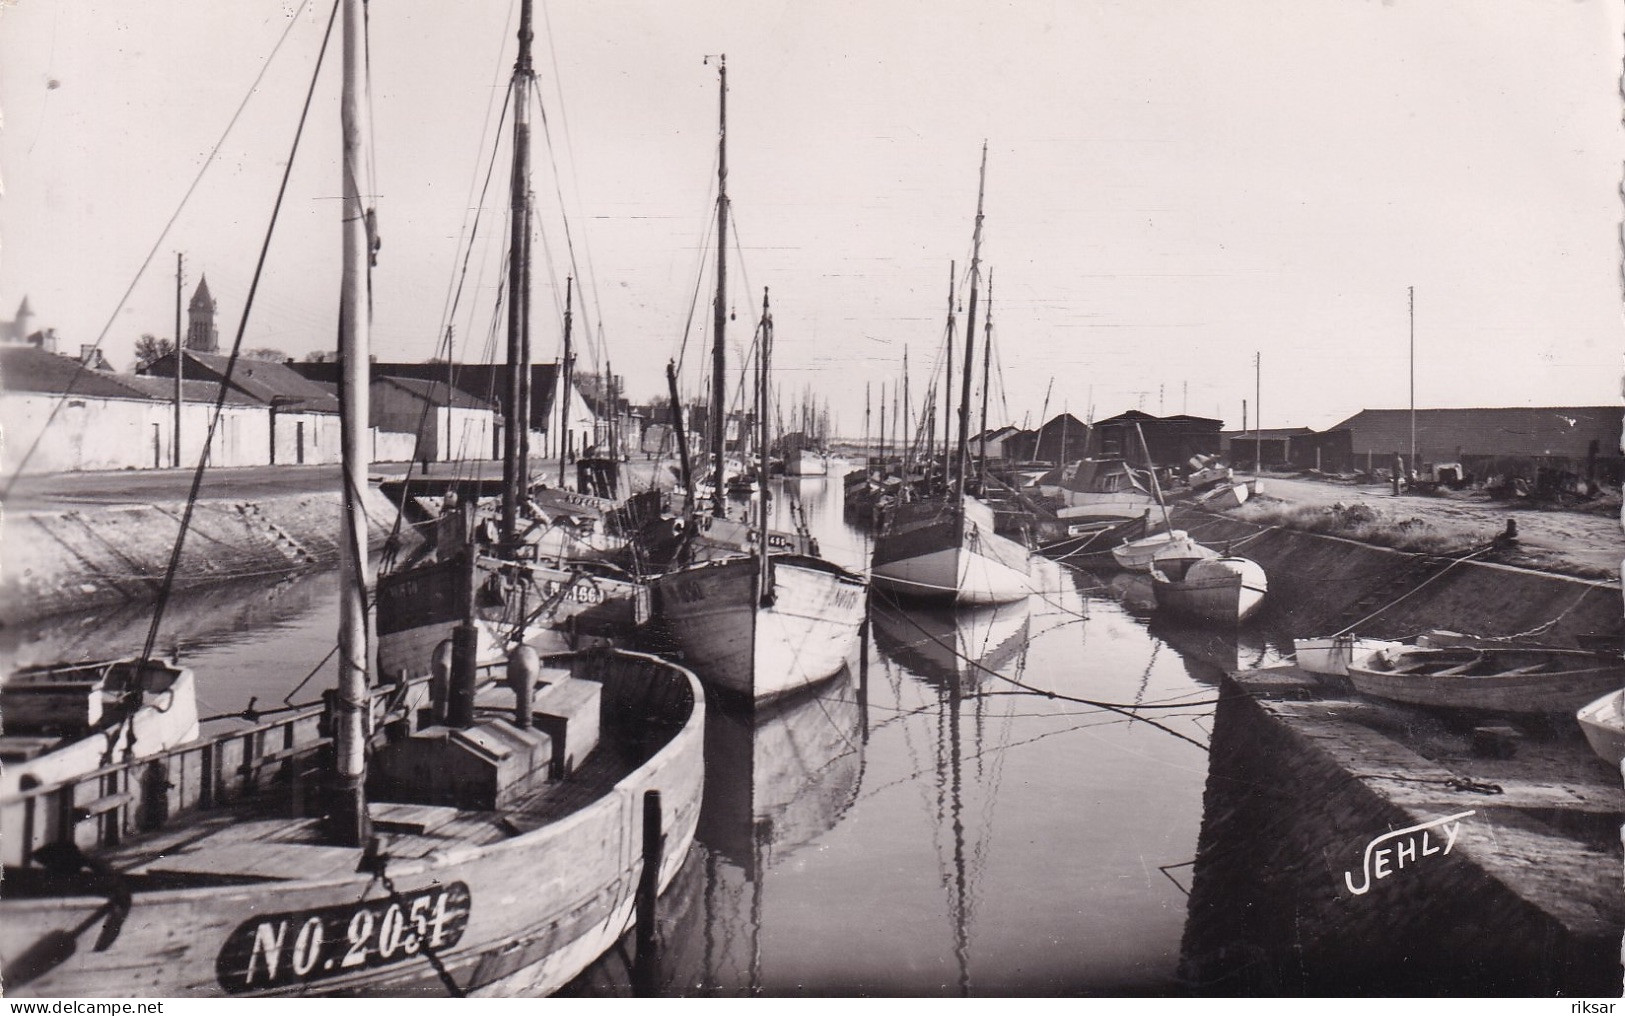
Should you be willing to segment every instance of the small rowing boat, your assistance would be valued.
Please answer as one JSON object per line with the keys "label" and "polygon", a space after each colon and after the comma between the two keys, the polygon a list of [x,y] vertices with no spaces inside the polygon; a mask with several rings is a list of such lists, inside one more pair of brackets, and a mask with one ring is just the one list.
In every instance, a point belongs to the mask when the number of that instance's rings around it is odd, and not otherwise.
{"label": "small rowing boat", "polygon": [[1625,756],[1625,690],[1615,690],[1591,702],[1576,712],[1576,718],[1590,746],[1597,755],[1618,771]]}
{"label": "small rowing boat", "polygon": [[1489,648],[1481,647],[1435,648],[1404,648],[1375,652],[1365,662],[1350,665],[1347,672],[1356,689],[1368,695],[1423,706],[1525,714],[1572,712],[1606,692],[1619,690],[1625,683],[1625,662],[1582,650]]}

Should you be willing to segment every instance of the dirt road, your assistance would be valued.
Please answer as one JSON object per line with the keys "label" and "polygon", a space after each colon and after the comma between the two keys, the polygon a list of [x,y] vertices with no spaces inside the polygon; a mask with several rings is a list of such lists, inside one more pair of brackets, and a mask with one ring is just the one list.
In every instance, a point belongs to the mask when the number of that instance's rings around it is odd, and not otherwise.
{"label": "dirt road", "polygon": [[1264,477],[1262,498],[1235,512],[1243,518],[1268,506],[1270,498],[1293,503],[1322,506],[1363,504],[1394,525],[1413,519],[1434,531],[1462,535],[1462,546],[1486,542],[1505,530],[1508,519],[1516,521],[1518,540],[1516,547],[1497,553],[1495,560],[1530,568],[1618,581],[1625,554],[1625,533],[1617,516],[1527,507],[1474,492],[1449,493],[1438,496],[1405,493],[1395,497],[1387,485],[1355,485],[1317,480]]}

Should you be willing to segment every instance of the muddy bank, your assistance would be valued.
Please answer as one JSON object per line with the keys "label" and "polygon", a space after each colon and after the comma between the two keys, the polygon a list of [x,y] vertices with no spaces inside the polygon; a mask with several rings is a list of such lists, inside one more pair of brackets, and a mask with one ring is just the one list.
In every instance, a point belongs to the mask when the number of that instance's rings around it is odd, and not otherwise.
{"label": "muddy bank", "polygon": [[[179,502],[50,508],[8,513],[0,534],[0,617],[8,625],[68,612],[146,602],[155,598],[166,571],[184,508]],[[336,491],[198,502],[177,572],[176,590],[199,589],[223,582],[259,578],[268,580],[336,562],[341,502]],[[380,547],[394,522],[395,508],[374,488],[366,493],[370,546]]]}
{"label": "muddy bank", "polygon": [[1480,561],[1459,562],[1372,546],[1331,536],[1262,527],[1242,520],[1186,510],[1175,514],[1174,523],[1202,542],[1253,559],[1265,568],[1270,588],[1260,621],[1272,629],[1301,636],[1328,634],[1347,628],[1376,637],[1402,637],[1440,627],[1488,637],[1521,636],[1553,646],[1590,646],[1596,638],[1625,638],[1625,617],[1618,583],[1582,579]]}

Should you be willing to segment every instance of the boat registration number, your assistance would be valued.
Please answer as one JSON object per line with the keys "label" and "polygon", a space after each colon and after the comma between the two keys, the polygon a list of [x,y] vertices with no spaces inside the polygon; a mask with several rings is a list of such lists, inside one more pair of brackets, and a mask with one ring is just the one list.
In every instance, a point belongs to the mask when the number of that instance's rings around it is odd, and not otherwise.
{"label": "boat registration number", "polygon": [[455,947],[462,935],[471,914],[471,895],[465,883],[454,882],[385,898],[302,911],[262,915],[239,925],[228,938],[217,958],[217,979],[225,990],[233,994],[277,989],[392,964]]}

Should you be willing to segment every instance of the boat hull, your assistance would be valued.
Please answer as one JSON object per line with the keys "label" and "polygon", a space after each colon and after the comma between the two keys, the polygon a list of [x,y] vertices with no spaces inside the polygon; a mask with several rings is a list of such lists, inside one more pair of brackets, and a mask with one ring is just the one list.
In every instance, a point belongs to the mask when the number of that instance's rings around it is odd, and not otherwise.
{"label": "boat hull", "polygon": [[[1350,665],[1348,675],[1356,690],[1368,695],[1419,706],[1521,714],[1572,713],[1625,683],[1625,665],[1599,659],[1596,655],[1579,651],[1502,649],[1407,649],[1374,655],[1367,663]],[[1532,671],[1519,665],[1539,659],[1541,669]],[[1480,673],[1480,668],[1464,662],[1476,658],[1488,662]]]}
{"label": "boat hull", "polygon": [[1030,553],[1024,546],[995,532],[992,513],[983,506],[971,504],[960,514],[939,503],[916,502],[895,506],[884,530],[876,539],[871,567],[871,580],[875,586],[896,594],[919,599],[950,601],[965,605],[1010,603],[1032,594]]}
{"label": "boat hull", "polygon": [[[332,994],[409,995],[548,993],[566,984],[629,929],[642,870],[644,793],[660,790],[665,844],[657,880],[663,889],[680,869],[696,831],[703,787],[704,696],[692,674],[652,657],[616,652],[586,663],[604,682],[605,720],[635,724],[638,709],[662,712],[664,742],[601,796],[540,827],[485,844],[448,838],[446,845],[413,857],[390,857],[391,835],[382,831],[379,861],[367,862],[359,849],[292,843],[291,835],[314,819],[211,820],[238,828],[245,857],[273,842],[318,874],[280,879],[189,874],[194,886],[133,892],[122,915],[105,895],[0,900],[0,951],[9,996],[181,997]],[[133,878],[171,863],[185,885],[185,852],[128,869]]]}
{"label": "boat hull", "polygon": [[1618,772],[1625,757],[1625,691],[1614,691],[1600,697],[1579,710],[1575,716],[1588,742],[1597,756],[1607,762]]}
{"label": "boat hull", "polygon": [[[476,601],[476,626],[479,631],[479,665],[499,664],[519,638],[541,652],[558,652],[600,643],[630,633],[649,619],[649,593],[641,584],[591,571],[482,558],[478,566],[482,594]],[[379,577],[377,593],[377,647],[379,672],[391,678],[428,675],[436,647],[452,637],[452,630],[462,622],[467,564],[454,561],[433,563]]]}
{"label": "boat hull", "polygon": [[681,650],[686,664],[694,668],[706,682],[737,698],[763,703],[835,676],[856,650],[866,603],[866,584],[862,578],[820,559],[791,555],[770,556],[771,602],[761,604],[757,594],[758,560],[754,555],[698,565],[662,576],[653,582],[656,617]]}
{"label": "boat hull", "polygon": [[1239,557],[1196,561],[1179,579],[1172,577],[1154,566],[1151,571],[1153,593],[1158,608],[1208,623],[1227,625],[1240,624],[1256,612],[1264,600],[1267,590],[1264,571],[1254,562]]}
{"label": "boat hull", "polygon": [[1183,531],[1174,530],[1155,534],[1121,544],[1112,550],[1113,559],[1121,569],[1132,571],[1143,571],[1149,569],[1155,559],[1173,556],[1193,559],[1217,557],[1218,553],[1199,544]]}
{"label": "boat hull", "polygon": [[1361,664],[1379,650],[1402,648],[1403,643],[1346,635],[1294,639],[1294,655],[1297,667],[1312,673],[1347,677],[1350,664]]}

